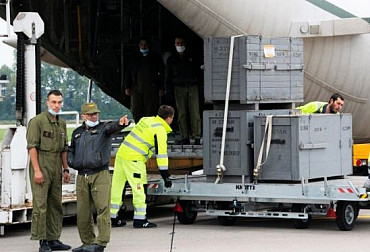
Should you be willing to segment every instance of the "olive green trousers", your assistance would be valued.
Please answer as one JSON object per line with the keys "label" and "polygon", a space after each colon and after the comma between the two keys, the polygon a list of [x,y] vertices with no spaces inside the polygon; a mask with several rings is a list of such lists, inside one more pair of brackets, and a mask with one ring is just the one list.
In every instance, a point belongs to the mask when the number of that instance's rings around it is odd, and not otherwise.
{"label": "olive green trousers", "polygon": [[[95,243],[102,246],[106,246],[110,239],[111,226],[110,215],[110,198],[111,182],[109,170],[103,170],[103,171],[90,175],[77,175],[77,224],[80,237],[81,240],[84,245],[88,245]],[[94,226],[93,213],[96,209],[97,217],[98,235],[96,236],[94,232]]]}

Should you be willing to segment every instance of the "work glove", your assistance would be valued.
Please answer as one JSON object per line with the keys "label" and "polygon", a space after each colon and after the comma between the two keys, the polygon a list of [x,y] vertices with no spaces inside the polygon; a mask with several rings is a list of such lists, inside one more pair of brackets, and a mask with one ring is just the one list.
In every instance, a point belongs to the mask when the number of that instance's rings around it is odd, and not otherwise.
{"label": "work glove", "polygon": [[172,182],[170,178],[170,173],[169,175],[168,170],[160,170],[160,173],[164,181],[165,187],[168,188],[172,187]]}

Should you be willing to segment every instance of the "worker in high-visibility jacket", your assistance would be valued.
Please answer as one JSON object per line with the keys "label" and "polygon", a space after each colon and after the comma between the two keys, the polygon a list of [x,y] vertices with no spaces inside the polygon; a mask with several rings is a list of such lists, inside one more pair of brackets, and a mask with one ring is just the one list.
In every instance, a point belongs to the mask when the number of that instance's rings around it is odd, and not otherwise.
{"label": "worker in high-visibility jacket", "polygon": [[296,108],[300,110],[301,110],[302,114],[326,113],[335,113],[333,114],[339,113],[342,108],[344,104],[344,97],[337,93],[334,93],[330,98],[328,104],[327,102],[323,102],[317,101],[311,102],[299,107]]}
{"label": "worker in high-visibility jacket", "polygon": [[163,105],[159,108],[157,117],[143,117],[136,125],[127,136],[121,145],[116,155],[111,191],[111,206],[110,210],[111,216],[112,226],[122,226],[126,224],[117,216],[123,202],[122,197],[123,190],[127,180],[132,190],[134,211],[133,226],[136,228],[149,228],[156,227],[156,224],[149,222],[146,217],[146,197],[143,185],[147,184],[146,161],[153,155],[155,155],[158,167],[161,175],[164,180],[165,187],[171,187],[172,183],[168,171],[167,136],[172,130],[170,126],[173,120],[174,114],[174,109],[168,105]]}

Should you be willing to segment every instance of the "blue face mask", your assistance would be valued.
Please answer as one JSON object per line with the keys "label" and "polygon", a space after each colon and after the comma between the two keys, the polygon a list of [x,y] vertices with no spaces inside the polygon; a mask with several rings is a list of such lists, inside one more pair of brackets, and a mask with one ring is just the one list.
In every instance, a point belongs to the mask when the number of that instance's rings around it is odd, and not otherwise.
{"label": "blue face mask", "polygon": [[145,48],[147,49],[140,49],[141,54],[144,56],[146,56],[148,54],[149,50],[149,48]]}
{"label": "blue face mask", "polygon": [[50,108],[48,108],[48,112],[52,115],[54,116],[58,115],[61,111],[61,110],[57,113],[53,110]]}
{"label": "blue face mask", "polygon": [[98,120],[95,122],[88,120],[85,121],[85,122],[88,127],[93,127],[99,124],[99,121]]}

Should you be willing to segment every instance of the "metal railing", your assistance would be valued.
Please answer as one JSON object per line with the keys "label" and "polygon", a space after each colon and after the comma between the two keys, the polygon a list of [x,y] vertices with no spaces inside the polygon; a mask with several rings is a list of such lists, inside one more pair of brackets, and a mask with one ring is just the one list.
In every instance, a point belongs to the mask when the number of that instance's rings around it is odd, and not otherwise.
{"label": "metal railing", "polygon": [[58,113],[60,114],[58,115],[75,115],[76,117],[76,122],[75,127],[78,127],[79,125],[79,112],[77,111],[63,111]]}

